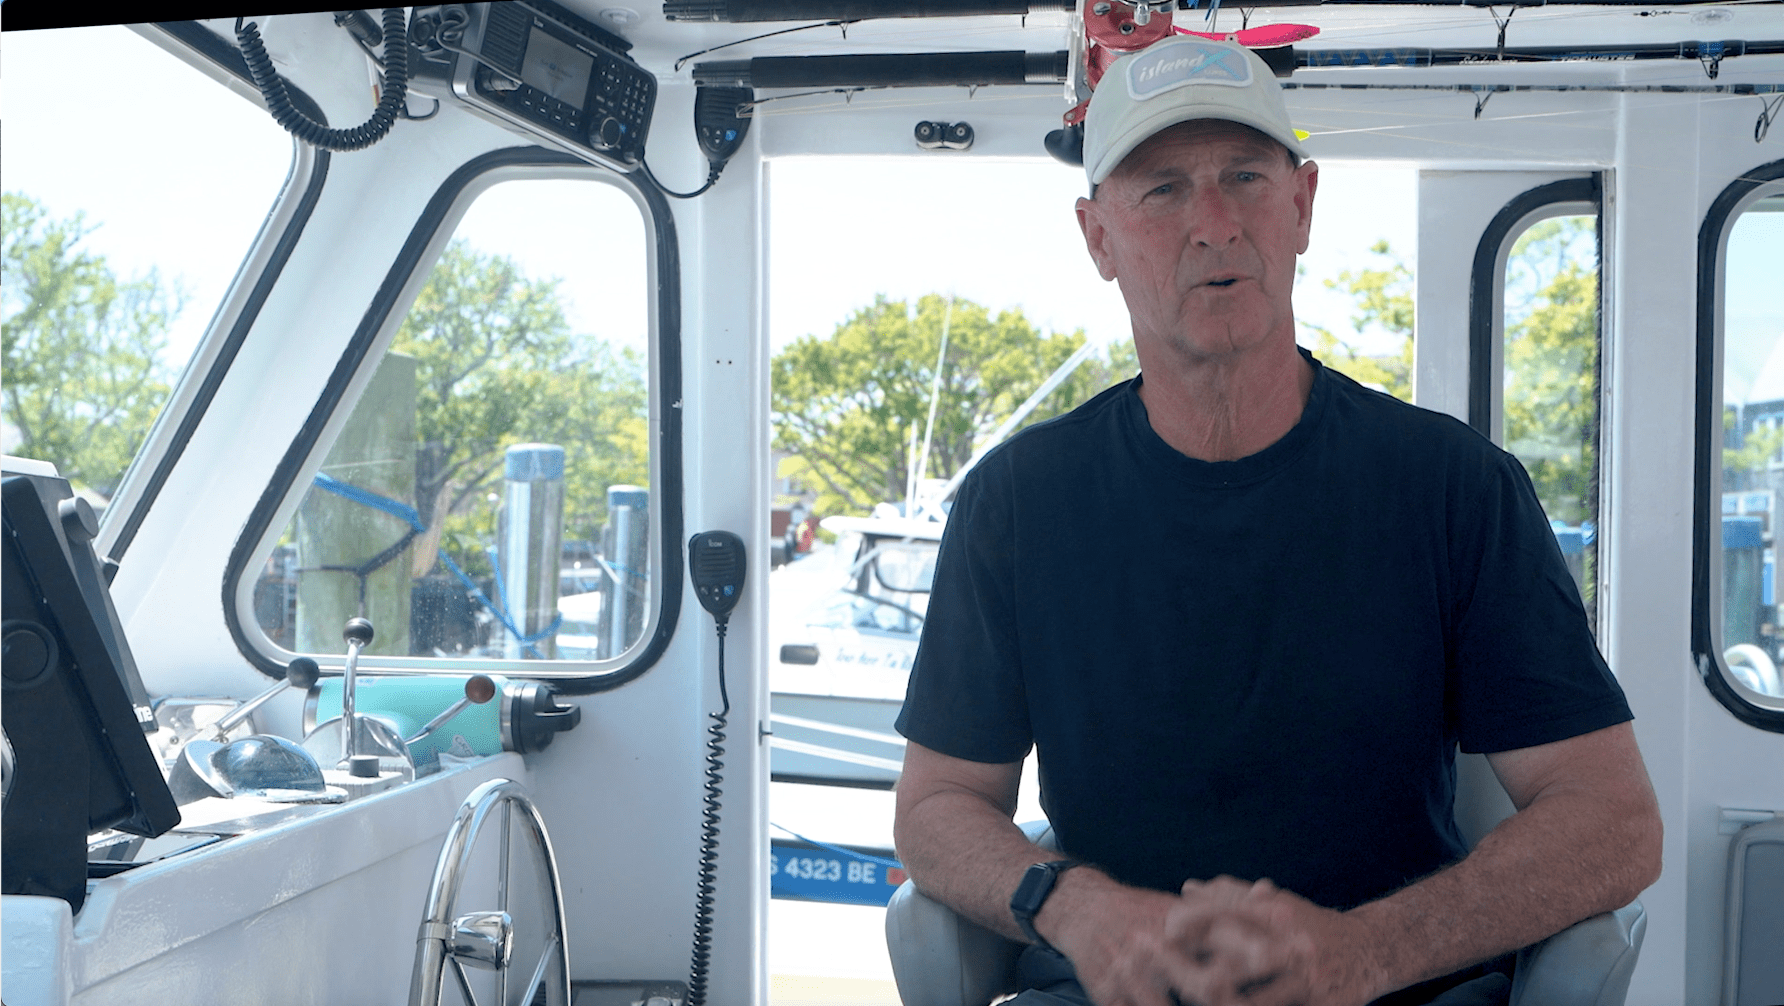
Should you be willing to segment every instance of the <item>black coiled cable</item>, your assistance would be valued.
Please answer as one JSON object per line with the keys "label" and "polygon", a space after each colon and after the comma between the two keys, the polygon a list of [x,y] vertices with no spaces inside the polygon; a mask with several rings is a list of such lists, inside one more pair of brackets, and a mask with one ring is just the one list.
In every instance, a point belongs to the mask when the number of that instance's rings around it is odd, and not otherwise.
{"label": "black coiled cable", "polygon": [[238,19],[236,31],[238,45],[254,81],[275,120],[294,136],[316,147],[333,152],[347,152],[367,148],[384,138],[406,105],[408,37],[404,8],[385,8],[383,12],[384,82],[379,103],[370,119],[360,126],[348,129],[333,129],[311,119],[291,103],[285,83],[274,67],[261,39],[256,24]]}
{"label": "black coiled cable", "polygon": [[689,991],[688,1006],[701,1006],[705,1003],[707,976],[711,955],[723,770],[724,746],[730,706],[724,672],[724,644],[728,621],[717,621],[719,680],[723,711],[710,714],[712,721],[708,728],[709,734],[698,887]]}
{"label": "black coiled cable", "polygon": [[685,193],[671,190],[655,177],[641,156],[640,167],[644,176],[664,195],[679,199],[691,199],[699,196],[711,189],[721,175],[727,161],[709,161],[709,175],[705,182],[699,189]]}

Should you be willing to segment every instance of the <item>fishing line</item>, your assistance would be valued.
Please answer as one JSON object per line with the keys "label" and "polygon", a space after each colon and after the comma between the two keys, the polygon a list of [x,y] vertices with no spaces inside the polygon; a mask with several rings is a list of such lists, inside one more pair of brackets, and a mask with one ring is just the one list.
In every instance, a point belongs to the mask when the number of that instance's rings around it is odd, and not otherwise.
{"label": "fishing line", "polygon": [[688,61],[697,57],[731,47],[765,39],[825,27],[843,27],[846,36],[847,25],[858,24],[858,20],[834,20],[768,32],[724,43],[683,56],[677,59],[673,65],[673,72],[679,72]]}
{"label": "fishing line", "polygon": [[1755,142],[1763,142],[1779,110],[1780,105],[1784,103],[1784,94],[1778,97],[1764,100],[1763,107],[1755,124],[1754,135]]}

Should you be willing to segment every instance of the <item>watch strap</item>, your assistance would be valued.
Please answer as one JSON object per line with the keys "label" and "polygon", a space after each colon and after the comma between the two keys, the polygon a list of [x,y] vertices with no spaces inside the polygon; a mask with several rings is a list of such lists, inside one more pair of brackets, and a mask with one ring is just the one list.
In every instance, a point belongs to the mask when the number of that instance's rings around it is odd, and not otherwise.
{"label": "watch strap", "polygon": [[1077,860],[1066,859],[1034,864],[1028,868],[1011,900],[1010,908],[1017,925],[1027,939],[1036,945],[1057,953],[1056,949],[1038,933],[1034,926],[1034,919],[1052,892],[1060,874],[1083,863]]}

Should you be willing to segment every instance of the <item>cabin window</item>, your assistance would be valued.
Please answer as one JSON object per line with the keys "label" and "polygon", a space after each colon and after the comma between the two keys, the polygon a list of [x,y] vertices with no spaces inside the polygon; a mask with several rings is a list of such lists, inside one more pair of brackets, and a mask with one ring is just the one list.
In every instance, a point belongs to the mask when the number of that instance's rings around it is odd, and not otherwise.
{"label": "cabin window", "polygon": [[229,92],[135,32],[120,26],[8,32],[5,38],[5,143],[0,148],[0,175],[4,180],[4,452],[50,461],[104,515],[108,535],[123,506],[112,508],[131,466],[155,427],[177,388],[205,377],[200,344],[220,313],[243,258],[294,168],[294,143],[263,109]]}
{"label": "cabin window", "polygon": [[393,658],[448,658],[611,663],[630,657],[655,621],[656,501],[652,493],[650,243],[641,209],[627,191],[592,178],[520,178],[490,185],[468,206],[326,452],[254,583],[253,612],[267,639],[286,652],[338,653],[344,620],[363,614],[378,628],[368,653]]}
{"label": "cabin window", "polygon": [[1527,470],[1591,620],[1596,623],[1599,496],[1600,398],[1599,247],[1596,215],[1554,215],[1528,224],[1510,244],[1504,271],[1500,358],[1499,441]]}
{"label": "cabin window", "polygon": [[1338,161],[1321,163],[1309,248],[1299,259],[1294,296],[1298,343],[1312,351],[1324,364],[1364,385],[1410,403],[1413,399],[1415,288],[1414,264],[1417,257],[1417,172],[1411,169]]}
{"label": "cabin window", "polygon": [[1711,624],[1719,628],[1721,661],[1738,696],[1774,708],[1784,707],[1784,684],[1779,669],[1784,663],[1784,632],[1777,581],[1777,510],[1784,486],[1784,310],[1776,296],[1777,277],[1784,275],[1784,187],[1775,183],[1728,221],[1722,271],[1722,318],[1719,526],[1712,536],[1712,554],[1719,557],[1720,618]]}

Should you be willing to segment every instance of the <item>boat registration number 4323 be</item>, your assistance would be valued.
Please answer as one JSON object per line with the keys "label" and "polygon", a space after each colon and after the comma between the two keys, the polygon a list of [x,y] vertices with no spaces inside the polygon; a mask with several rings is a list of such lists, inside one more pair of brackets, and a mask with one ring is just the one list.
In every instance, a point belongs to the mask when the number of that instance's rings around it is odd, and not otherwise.
{"label": "boat registration number 4323 be", "polygon": [[776,839],[772,841],[769,868],[772,896],[776,898],[862,905],[885,905],[893,892],[905,880],[905,873],[889,850],[851,848],[840,846],[823,846],[808,842]]}

